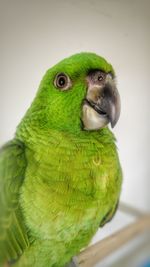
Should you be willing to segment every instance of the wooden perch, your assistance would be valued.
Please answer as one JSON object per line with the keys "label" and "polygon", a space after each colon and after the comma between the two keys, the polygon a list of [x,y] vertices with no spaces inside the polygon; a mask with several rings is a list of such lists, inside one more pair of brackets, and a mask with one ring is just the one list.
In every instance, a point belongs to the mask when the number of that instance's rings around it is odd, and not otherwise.
{"label": "wooden perch", "polygon": [[[92,267],[101,260],[110,254],[118,249],[123,245],[144,232],[148,230],[150,230],[150,215],[143,215],[142,217],[142,213],[133,208],[129,208],[129,212],[130,214],[132,210],[135,211],[136,215],[139,215],[139,219],[138,219],[133,223],[120,230],[116,232],[110,236],[104,239],[89,247],[83,251],[77,256],[77,260],[80,267]],[[124,205],[123,205],[125,209],[126,206],[126,211],[128,211],[128,206]]]}
{"label": "wooden perch", "polygon": [[136,217],[140,217],[146,215],[145,212],[142,211],[136,208],[125,203],[120,202],[119,205],[119,210],[122,212],[127,213],[131,215]]}

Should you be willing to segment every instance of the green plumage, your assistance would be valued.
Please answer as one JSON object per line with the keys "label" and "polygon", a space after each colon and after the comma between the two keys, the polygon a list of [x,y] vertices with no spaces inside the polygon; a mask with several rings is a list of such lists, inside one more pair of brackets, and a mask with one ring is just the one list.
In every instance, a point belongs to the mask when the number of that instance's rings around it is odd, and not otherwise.
{"label": "green plumage", "polygon": [[[41,83],[35,99],[17,129],[15,138],[1,149],[0,158],[0,236],[0,266],[9,261],[14,261],[14,267],[62,267],[72,259],[83,247],[87,246],[100,224],[109,212],[113,214],[119,198],[121,186],[122,176],[114,137],[108,127],[93,131],[85,131],[82,126],[81,119],[81,106],[87,90],[85,78],[90,69],[100,69],[105,72],[114,72],[111,65],[102,58],[92,53],[80,53],[64,60],[47,71]],[[67,73],[72,80],[72,87],[67,91],[60,91],[54,87],[54,78],[58,72]]]}

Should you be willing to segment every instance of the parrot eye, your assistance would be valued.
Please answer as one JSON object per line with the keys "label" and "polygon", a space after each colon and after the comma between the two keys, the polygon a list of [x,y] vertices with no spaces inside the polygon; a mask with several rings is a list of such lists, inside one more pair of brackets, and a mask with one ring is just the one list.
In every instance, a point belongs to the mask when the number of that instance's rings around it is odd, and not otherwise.
{"label": "parrot eye", "polygon": [[58,75],[57,73],[54,83],[55,87],[56,87],[62,90],[66,90],[69,89],[70,85],[71,87],[71,82],[69,77],[65,74],[63,73],[59,73]]}

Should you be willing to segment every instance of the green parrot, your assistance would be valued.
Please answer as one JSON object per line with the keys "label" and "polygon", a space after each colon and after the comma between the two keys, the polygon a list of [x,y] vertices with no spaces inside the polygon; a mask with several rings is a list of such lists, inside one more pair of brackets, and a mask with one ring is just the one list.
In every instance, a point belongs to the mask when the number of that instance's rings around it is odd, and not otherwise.
{"label": "green parrot", "polygon": [[63,267],[68,265],[72,258],[88,245],[98,228],[110,220],[115,212],[120,195],[122,180],[122,173],[115,142],[115,137],[108,127],[109,122],[113,128],[119,119],[120,111],[120,99],[116,84],[115,73],[112,66],[103,58],[93,53],[81,52],[63,60],[47,71],[41,82],[36,96],[26,114],[17,128],[14,138],[2,147],[0,153],[0,266],[29,267]]}

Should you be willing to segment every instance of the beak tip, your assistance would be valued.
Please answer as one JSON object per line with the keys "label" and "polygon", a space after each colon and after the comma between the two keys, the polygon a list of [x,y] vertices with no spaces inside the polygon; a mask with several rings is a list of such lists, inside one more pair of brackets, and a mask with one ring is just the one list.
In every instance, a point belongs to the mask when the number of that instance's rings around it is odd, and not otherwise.
{"label": "beak tip", "polygon": [[113,128],[114,128],[118,121],[120,116],[120,101],[119,101],[115,103],[110,103],[109,117],[112,129]]}
{"label": "beak tip", "polygon": [[114,128],[116,124],[116,122],[111,121],[111,128]]}
{"label": "beak tip", "polygon": [[112,128],[114,128],[118,121],[120,116],[120,111],[118,112],[116,112],[112,115],[111,113],[110,119],[110,123]]}

